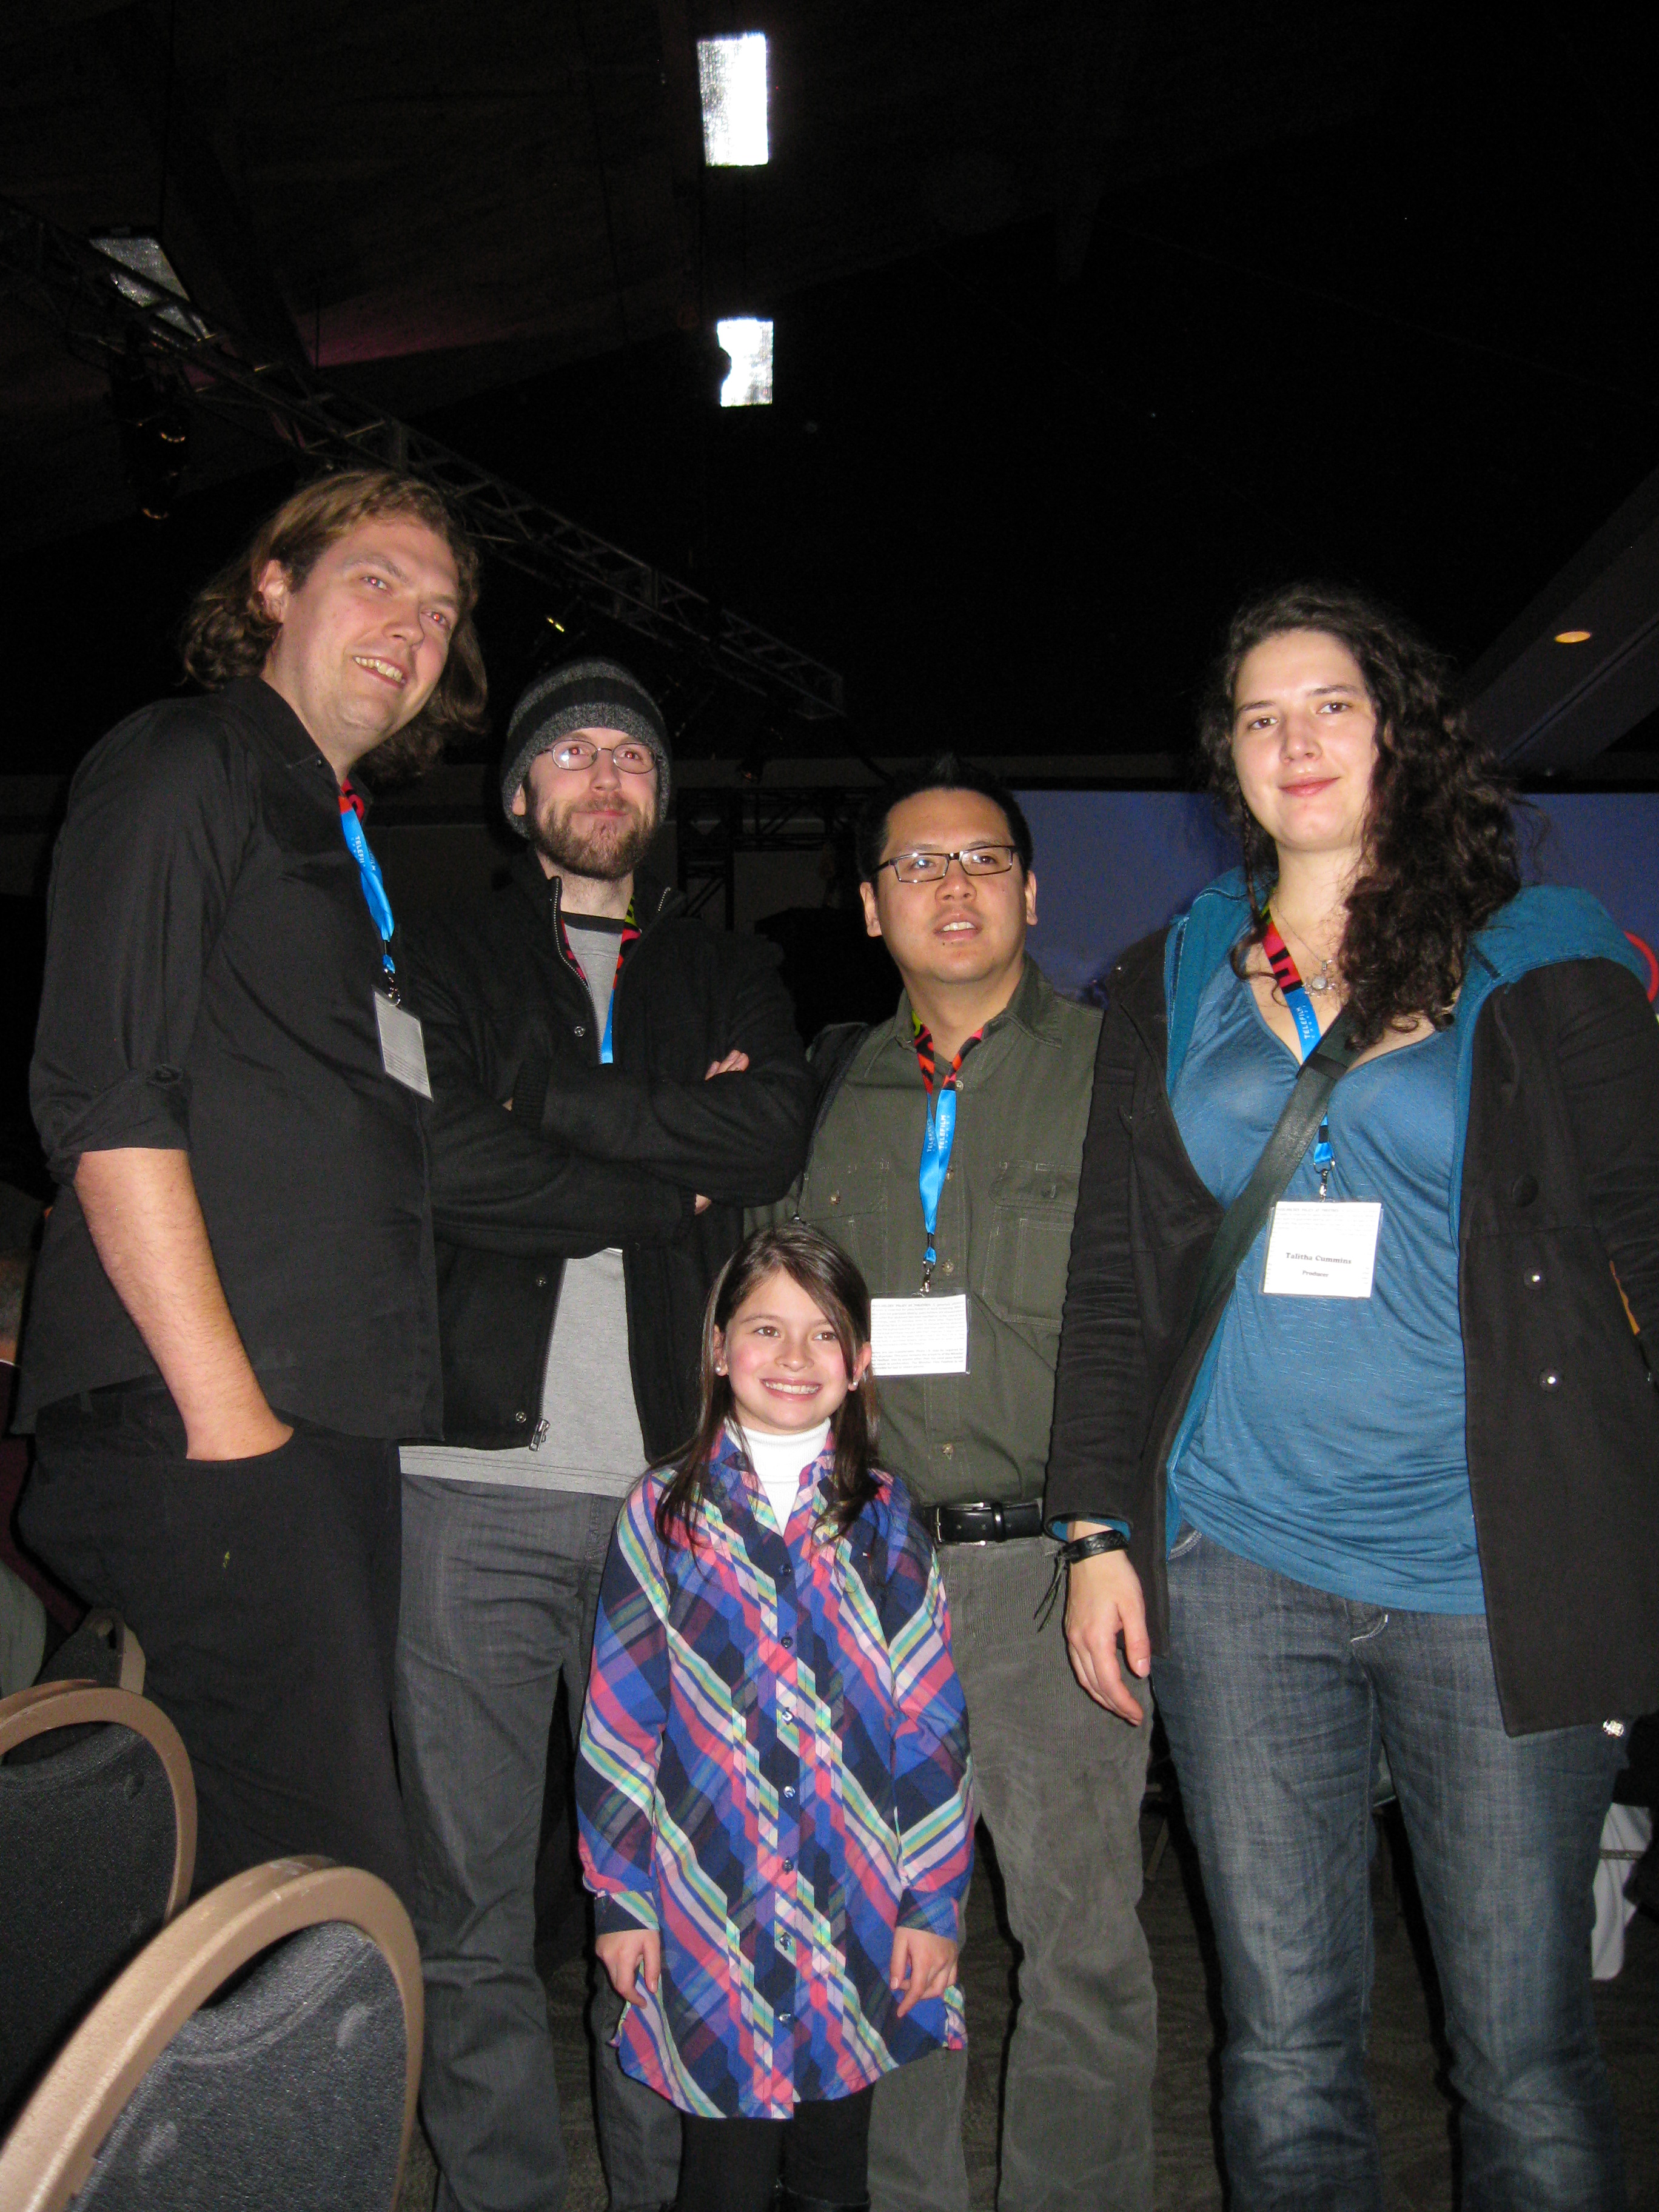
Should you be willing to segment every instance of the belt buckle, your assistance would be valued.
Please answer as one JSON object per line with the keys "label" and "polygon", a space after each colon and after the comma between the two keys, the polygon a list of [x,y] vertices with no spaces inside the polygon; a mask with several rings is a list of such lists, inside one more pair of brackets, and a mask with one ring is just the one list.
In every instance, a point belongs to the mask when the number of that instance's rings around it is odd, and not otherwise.
{"label": "belt buckle", "polygon": [[[993,1543],[1007,1540],[1005,1509],[1001,1500],[969,1501],[956,1506],[941,1506],[934,1508],[934,1534],[937,1544],[951,1543],[952,1548],[982,1548]],[[983,1512],[988,1510],[991,1516],[991,1534],[976,1538],[964,1536],[947,1540],[943,1533],[942,1516],[945,1511]]]}

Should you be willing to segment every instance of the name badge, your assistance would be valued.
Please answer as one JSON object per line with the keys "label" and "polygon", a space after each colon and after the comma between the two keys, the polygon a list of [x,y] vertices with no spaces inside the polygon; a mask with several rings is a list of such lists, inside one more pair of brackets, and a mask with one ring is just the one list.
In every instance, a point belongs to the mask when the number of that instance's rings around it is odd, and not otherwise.
{"label": "name badge", "polygon": [[374,1000],[385,1072],[396,1081],[428,1099],[432,1097],[420,1020],[404,1009],[393,1005],[382,993],[375,992]]}
{"label": "name badge", "polygon": [[1375,1201],[1280,1201],[1276,1206],[1270,1224],[1262,1288],[1266,1295],[1367,1298],[1371,1293],[1382,1206]]}
{"label": "name badge", "polygon": [[874,1373],[878,1378],[929,1374],[964,1374],[968,1372],[968,1297],[929,1294],[902,1297],[878,1297],[872,1300],[872,1335]]}

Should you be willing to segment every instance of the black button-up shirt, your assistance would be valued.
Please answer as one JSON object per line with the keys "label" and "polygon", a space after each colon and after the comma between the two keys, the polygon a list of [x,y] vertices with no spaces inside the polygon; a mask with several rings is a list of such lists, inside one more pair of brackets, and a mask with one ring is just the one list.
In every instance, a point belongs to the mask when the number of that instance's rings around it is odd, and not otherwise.
{"label": "black button-up shirt", "polygon": [[342,830],[335,774],[284,700],[252,678],[209,697],[163,702],[142,710],[100,742],[77,772],[53,863],[45,984],[31,1081],[33,1113],[60,1190],[32,1289],[21,1368],[20,1425],[55,1399],[157,1371],[100,1263],[71,1183],[82,1152],[135,1147],[186,1149],[228,1304],[272,1408],[348,1434],[393,1437],[436,1433],[441,1425],[435,1293],[423,1103],[383,1071],[373,1000],[382,966],[380,942]]}

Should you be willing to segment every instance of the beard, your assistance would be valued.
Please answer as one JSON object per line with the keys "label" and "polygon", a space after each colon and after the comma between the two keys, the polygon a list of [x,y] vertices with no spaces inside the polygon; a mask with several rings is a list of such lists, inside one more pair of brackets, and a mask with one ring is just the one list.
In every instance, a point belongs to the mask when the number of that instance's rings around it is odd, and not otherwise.
{"label": "beard", "polygon": [[571,810],[561,816],[550,806],[531,820],[528,834],[531,845],[557,867],[595,881],[619,881],[633,872],[648,848],[656,829],[654,816],[634,816],[611,825],[586,824]]}

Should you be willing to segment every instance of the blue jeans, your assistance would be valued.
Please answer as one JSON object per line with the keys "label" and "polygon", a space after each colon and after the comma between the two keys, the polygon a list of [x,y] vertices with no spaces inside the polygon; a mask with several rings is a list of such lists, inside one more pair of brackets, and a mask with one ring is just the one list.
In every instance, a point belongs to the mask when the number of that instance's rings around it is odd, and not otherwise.
{"label": "blue jeans", "polygon": [[1370,1788],[1379,1736],[1388,1753],[1438,1972],[1461,2115],[1464,2212],[1614,2212],[1626,2203],[1616,2118],[1594,2030],[1589,1951],[1599,1836],[1623,1749],[1595,1725],[1512,1738],[1503,1729],[1484,1617],[1390,1611],[1328,1595],[1241,1559],[1188,1528],[1170,1554],[1170,1650],[1152,1672],[1217,1934],[1228,2034],[1222,2061],[1222,2129],[1235,2212],[1382,2212],[1379,2150],[1364,2069],[1372,1974]]}

